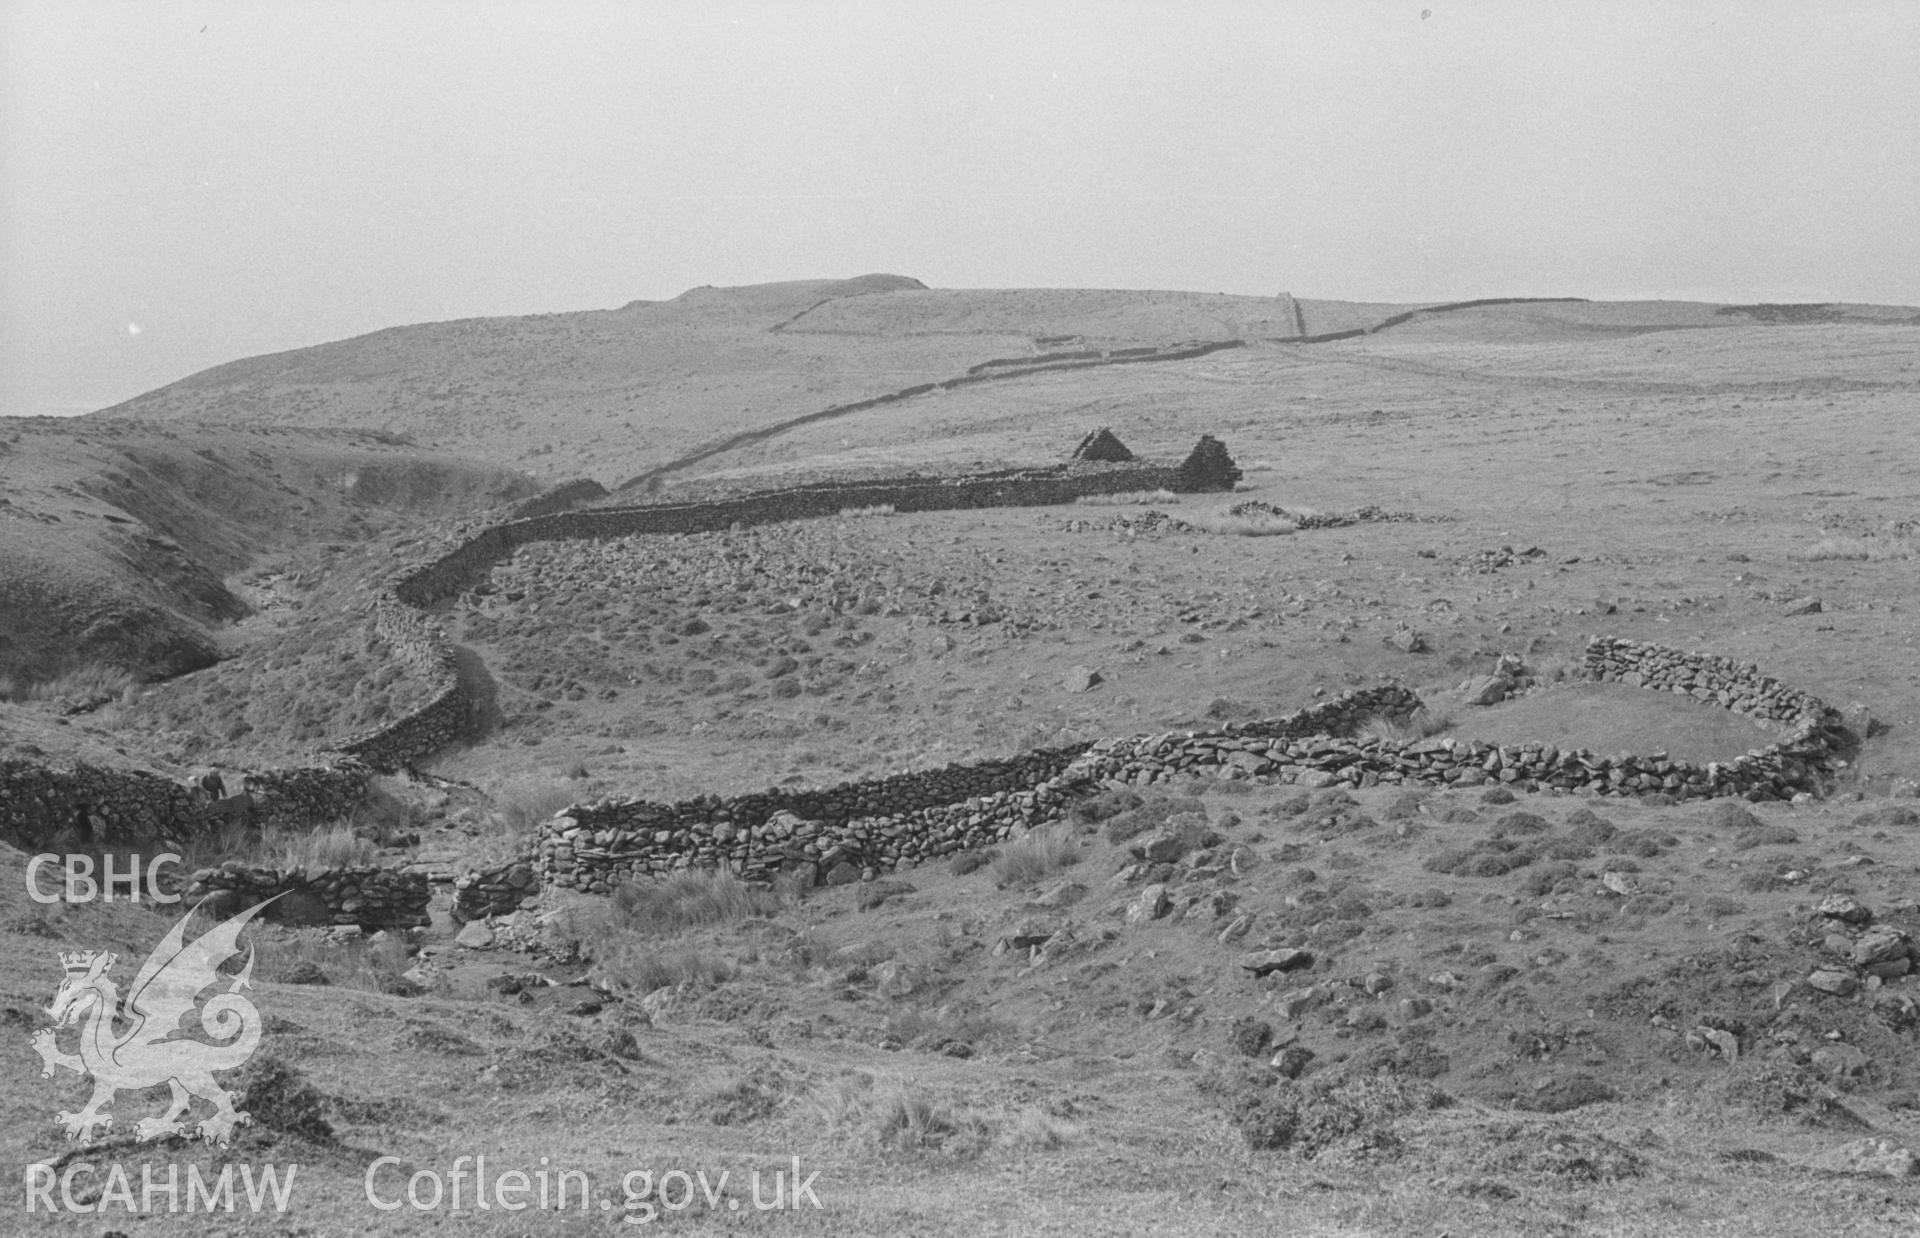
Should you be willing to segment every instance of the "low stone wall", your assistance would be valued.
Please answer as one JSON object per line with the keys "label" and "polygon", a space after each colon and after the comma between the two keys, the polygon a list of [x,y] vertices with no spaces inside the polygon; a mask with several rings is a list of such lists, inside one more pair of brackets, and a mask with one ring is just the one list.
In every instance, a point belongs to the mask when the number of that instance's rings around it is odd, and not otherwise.
{"label": "low stone wall", "polygon": [[1789,726],[1784,737],[1731,762],[1685,767],[1689,786],[1707,785],[1711,795],[1742,795],[1755,799],[1780,799],[1803,793],[1819,793],[1847,739],[1839,712],[1819,698],[1761,673],[1757,666],[1714,655],[1683,651],[1647,643],[1600,637],[1589,642],[1583,662],[1588,675],[1598,680],[1681,694],[1755,718]]}
{"label": "low stone wall", "polygon": [[[1394,685],[1343,696],[1282,719],[1242,727],[1214,736],[1157,737],[1037,750],[1013,758],[947,767],[817,790],[768,792],[729,799],[703,797],[670,805],[634,800],[610,800],[572,807],[541,826],[531,844],[531,865],[544,883],[601,894],[625,880],[689,869],[726,868],[750,879],[764,879],[783,869],[830,884],[863,878],[994,842],[1059,816],[1072,799],[1103,781],[1153,782],[1206,761],[1233,765],[1230,753],[1198,750],[1203,737],[1233,744],[1286,745],[1287,737],[1350,729],[1373,715],[1403,716],[1420,706],[1414,693]],[[503,884],[498,873],[475,876],[474,887]]]}
{"label": "low stone wall", "polygon": [[610,492],[600,483],[592,479],[575,479],[552,487],[511,507],[508,519],[522,519],[571,509],[581,504],[605,498]]}
{"label": "low stone wall", "polygon": [[348,815],[368,798],[371,769],[361,762],[348,759],[325,766],[262,770],[245,773],[241,786],[250,801],[250,816],[255,825],[304,826],[332,822]]}
{"label": "low stone wall", "polygon": [[654,504],[567,511],[490,526],[394,581],[393,597],[408,607],[425,607],[454,596],[484,579],[491,567],[520,546],[538,541],[604,539],[644,535],[688,534],[835,516],[845,509],[887,505],[908,512],[1070,504],[1081,496],[1156,489],[1191,490],[1192,471],[1183,474],[1181,466],[1134,463],[1107,465],[1085,465],[996,475],[801,486],[697,503]]}
{"label": "low stone wall", "polygon": [[996,841],[1060,816],[1073,799],[1101,787],[1145,787],[1197,775],[1319,787],[1401,784],[1464,788],[1499,782],[1516,790],[1619,796],[1663,794],[1677,800],[1736,795],[1762,801],[1818,791],[1842,742],[1838,713],[1817,698],[1728,659],[1610,638],[1595,638],[1585,651],[1585,670],[1595,679],[1684,694],[1791,727],[1779,741],[1731,762],[1672,762],[1664,753],[1604,755],[1542,743],[1496,745],[1450,738],[1408,739],[1353,734],[1371,717],[1402,721],[1423,706],[1416,694],[1397,684],[1350,692],[1290,715],[1210,731],[1127,737],[812,791],[780,791],[727,799],[704,797],[669,805],[637,800],[608,800],[570,807],[538,828],[526,856],[497,871],[469,875],[460,885],[472,915],[519,907],[533,875],[548,885],[602,894],[624,881],[693,869],[727,869],[749,879],[766,879],[782,869],[831,884],[862,879]]}
{"label": "low stone wall", "polygon": [[198,836],[209,799],[169,779],[143,771],[106,769],[81,763],[63,767],[20,760],[0,761],[0,840],[29,852],[40,852],[57,841],[101,845],[141,845],[155,841],[178,845]]}
{"label": "low stone wall", "polygon": [[520,860],[483,873],[473,871],[456,881],[452,914],[460,921],[478,920],[487,916],[509,914],[521,908],[523,904],[538,897],[541,885],[540,878],[530,861]]}
{"label": "low stone wall", "polygon": [[[146,771],[106,769],[85,764],[54,766],[27,761],[0,761],[0,840],[26,851],[40,851],[55,843],[98,846],[186,846],[226,822],[233,811],[230,803],[217,802],[201,791]],[[256,824],[299,826],[329,821],[345,815],[366,798],[369,769],[356,761],[321,767],[259,770],[246,774],[238,790],[245,792],[247,813]]]}
{"label": "low stone wall", "polygon": [[234,911],[279,896],[279,900],[264,915],[280,923],[354,925],[368,929],[421,927],[429,924],[430,883],[426,874],[372,866],[343,868],[316,872],[262,868],[233,862],[194,873],[183,894],[189,904],[209,895],[226,898]]}
{"label": "low stone wall", "polygon": [[681,870],[725,867],[750,878],[764,878],[783,868],[811,866],[810,874],[833,881],[837,866],[848,865],[856,878],[869,869],[884,871],[994,840],[1055,814],[1065,799],[1044,789],[1086,749],[1078,745],[1030,752],[1008,759],[952,766],[813,790],[775,790],[729,799],[702,797],[670,805],[638,800],[609,800],[573,807],[540,827],[530,847],[533,866],[543,881],[602,894],[623,880]]}
{"label": "low stone wall", "polygon": [[349,755],[378,770],[390,772],[411,758],[429,753],[465,735],[471,725],[472,703],[460,680],[451,646],[443,630],[427,616],[388,593],[376,598],[373,609],[375,628],[411,673],[429,683],[433,695],[427,703],[395,721],[335,743],[333,750]]}

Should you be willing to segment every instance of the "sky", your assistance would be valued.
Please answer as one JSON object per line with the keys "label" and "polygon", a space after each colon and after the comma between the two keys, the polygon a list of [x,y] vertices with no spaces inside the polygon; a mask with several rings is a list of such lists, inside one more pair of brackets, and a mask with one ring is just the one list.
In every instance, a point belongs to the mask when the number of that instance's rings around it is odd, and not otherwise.
{"label": "sky", "polygon": [[1680,0],[968,0],[648,0],[437,3],[0,0],[0,414],[71,414],[103,407],[221,362],[420,321],[614,307],[695,287],[891,272],[937,287],[1145,287],[1383,302],[1519,295],[1920,304],[1920,5],[1906,0],[1717,3]]}

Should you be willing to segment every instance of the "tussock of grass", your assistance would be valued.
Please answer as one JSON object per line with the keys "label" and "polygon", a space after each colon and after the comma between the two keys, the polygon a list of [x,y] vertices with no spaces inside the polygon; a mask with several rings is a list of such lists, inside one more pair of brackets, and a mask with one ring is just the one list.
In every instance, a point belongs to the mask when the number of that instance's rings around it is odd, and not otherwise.
{"label": "tussock of grass", "polygon": [[121,668],[96,664],[78,668],[48,679],[28,682],[11,677],[0,677],[0,699],[20,703],[64,700],[97,701],[108,700],[131,701],[136,694],[137,679]]}
{"label": "tussock of grass", "polygon": [[784,893],[746,885],[728,872],[688,872],[660,880],[630,882],[617,887],[604,910],[572,920],[572,931],[578,936],[578,948],[594,960],[607,979],[638,993],[679,986],[703,988],[725,983],[736,974],[733,962],[716,951],[690,946],[662,950],[661,939],[695,927],[726,924],[777,912],[789,899]]}
{"label": "tussock of grass", "polygon": [[[886,1026],[886,1036],[892,1041],[924,1050],[945,1052],[952,1056],[967,1056],[969,1051],[1010,1037],[1014,1033],[1011,1027],[972,1007],[944,1005],[933,1010],[908,1010],[889,1017]],[[966,1051],[955,1052],[962,1045]]]}
{"label": "tussock of grass", "polygon": [[792,1087],[788,1080],[769,1066],[746,1072],[734,1072],[701,1091],[697,1109],[714,1125],[743,1125],[768,1118],[792,1099]]}
{"label": "tussock of grass", "polygon": [[375,779],[369,798],[345,818],[314,827],[267,826],[258,830],[242,821],[229,819],[216,830],[197,839],[187,851],[183,865],[190,870],[234,862],[281,870],[302,869],[312,873],[338,868],[379,864],[381,848],[392,845],[412,820],[408,809],[381,782]]}
{"label": "tussock of grass", "polygon": [[1075,1124],[1055,1117],[1040,1110],[1030,1108],[1023,1110],[1014,1120],[1005,1134],[1005,1141],[1016,1148],[1036,1150],[1052,1150],[1064,1147],[1078,1140],[1081,1132]]}
{"label": "tussock of grass", "polygon": [[373,842],[359,835],[350,823],[337,822],[331,825],[309,830],[286,829],[270,825],[262,831],[258,852],[265,866],[281,869],[297,869],[313,872],[372,864],[377,861],[379,849]]}
{"label": "tussock of grass", "polygon": [[1826,537],[1794,556],[1804,561],[1840,560],[1845,561],[1888,561],[1909,559],[1913,554],[1907,539],[1866,537]]}
{"label": "tussock of grass", "polygon": [[696,988],[708,988],[722,984],[733,978],[735,969],[730,961],[717,953],[688,947],[665,951],[627,937],[601,947],[593,952],[606,979],[642,995],[663,988],[677,988],[684,985]]}
{"label": "tussock of grass", "polygon": [[872,1132],[883,1149],[900,1152],[936,1152],[959,1159],[975,1159],[994,1142],[995,1128],[983,1115],[970,1109],[956,1108],[911,1085],[902,1083],[879,1090],[872,1103]]}
{"label": "tussock of grass", "polygon": [[1310,1159],[1341,1141],[1366,1132],[1385,1135],[1394,1119],[1451,1104],[1451,1096],[1430,1084],[1386,1074],[1295,1084],[1268,1071],[1246,1074],[1234,1081],[1211,1084],[1250,1148],[1262,1150],[1287,1149]]}
{"label": "tussock of grass", "polygon": [[1131,491],[1102,494],[1090,494],[1078,496],[1075,501],[1076,505],[1097,506],[1165,505],[1179,503],[1179,495],[1164,489]]}
{"label": "tussock of grass", "polygon": [[1297,531],[1297,523],[1283,516],[1262,512],[1236,514],[1224,511],[1197,513],[1185,519],[1190,525],[1201,531],[1223,535],[1253,537],[1287,535]]}
{"label": "tussock of grass", "polygon": [[1055,872],[1079,862],[1079,848],[1071,836],[1055,828],[1037,828],[1007,844],[991,865],[996,884],[1000,888],[1030,885]]}
{"label": "tussock of grass", "polygon": [[552,775],[544,774],[527,774],[505,780],[490,792],[495,811],[503,826],[512,833],[524,834],[574,802],[577,792],[570,784]]}
{"label": "tussock of grass", "polygon": [[1360,738],[1405,743],[1433,737],[1450,729],[1454,720],[1450,713],[1422,707],[1403,720],[1380,716],[1369,719],[1359,730]]}
{"label": "tussock of grass", "polygon": [[663,880],[627,882],[616,888],[610,901],[609,916],[616,929],[667,935],[697,926],[733,923],[751,917],[776,914],[786,901],[779,893],[745,884],[728,871],[679,873]]}

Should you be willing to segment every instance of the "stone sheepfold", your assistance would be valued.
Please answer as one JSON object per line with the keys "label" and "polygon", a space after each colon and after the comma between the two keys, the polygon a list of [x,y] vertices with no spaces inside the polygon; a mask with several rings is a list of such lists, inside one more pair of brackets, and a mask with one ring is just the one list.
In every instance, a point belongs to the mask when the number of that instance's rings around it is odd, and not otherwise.
{"label": "stone sheepfold", "polygon": [[[1313,786],[1407,783],[1465,787],[1496,780],[1517,790],[1773,799],[1818,792],[1844,738],[1838,713],[1823,701],[1728,659],[1602,636],[1588,644],[1583,671],[1592,679],[1682,694],[1790,728],[1780,741],[1731,762],[1694,765],[1658,754],[1606,756],[1544,744],[1501,746],[1444,739],[1355,738],[1354,731],[1369,717],[1403,718],[1421,706],[1411,691],[1392,685],[1352,693],[1284,718],[1201,732],[1110,740],[812,791],[774,791],[729,799],[703,797],[670,806],[629,799],[574,806],[540,827],[521,860],[460,882],[456,908],[468,916],[516,908],[542,883],[603,894],[622,881],[690,869],[726,869],[755,880],[786,870],[829,883],[857,880],[1006,838],[1058,817],[1074,797],[1104,786],[1144,786],[1192,773]],[[567,483],[524,505],[518,518],[487,528],[404,574],[373,602],[371,621],[398,656],[435,687],[428,703],[385,726],[336,742],[322,767],[252,772],[243,780],[256,820],[299,825],[337,819],[365,799],[371,772],[396,769],[467,734],[473,709],[444,631],[421,609],[467,588],[516,547],[536,541],[678,534],[836,515],[848,507],[886,505],[905,512],[1062,504],[1084,495],[1150,489],[1230,492],[1240,472],[1221,442],[1205,435],[1181,464],[1087,463],[967,477],[806,486],[702,503],[568,510],[571,503],[605,493],[596,483]],[[52,839],[190,841],[226,818],[188,789],[145,772],[0,762],[0,837],[33,850]],[[247,878],[249,890],[319,892],[335,920],[363,912],[387,923],[388,903],[305,874]]]}
{"label": "stone sheepfold", "polygon": [[1285,717],[1213,730],[1123,738],[811,791],[773,791],[729,799],[702,797],[670,805],[616,798],[570,807],[538,828],[525,857],[492,872],[470,874],[457,885],[456,913],[468,918],[511,911],[539,884],[603,894],[623,882],[690,870],[728,870],[752,881],[791,871],[804,882],[847,883],[1004,840],[1060,817],[1076,798],[1103,788],[1152,786],[1189,774],[1314,787],[1395,784],[1468,787],[1498,782],[1515,790],[1618,796],[1662,794],[1677,800],[1732,796],[1764,801],[1818,792],[1845,738],[1838,712],[1818,698],[1764,675],[1753,665],[1646,643],[1598,636],[1586,647],[1584,670],[1591,679],[1681,694],[1790,728],[1779,741],[1733,761],[1701,764],[1670,760],[1662,753],[1608,755],[1538,743],[1504,746],[1444,738],[1401,740],[1352,734],[1369,718],[1405,719],[1423,706],[1416,694],[1398,684],[1359,690]]}

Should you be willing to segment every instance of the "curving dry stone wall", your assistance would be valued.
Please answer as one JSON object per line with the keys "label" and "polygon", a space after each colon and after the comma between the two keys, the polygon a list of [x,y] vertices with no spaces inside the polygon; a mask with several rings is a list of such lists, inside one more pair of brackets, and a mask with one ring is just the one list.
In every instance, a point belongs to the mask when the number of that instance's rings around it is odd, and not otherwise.
{"label": "curving dry stone wall", "polygon": [[1589,642],[1583,664],[1596,680],[1680,693],[1789,727],[1779,741],[1731,762],[1679,763],[1660,753],[1607,755],[1543,743],[1497,745],[1446,738],[1355,737],[1353,733],[1370,718],[1404,719],[1423,706],[1416,694],[1397,684],[1356,691],[1290,715],[1211,731],[1120,738],[813,791],[781,791],[728,799],[707,796],[667,806],[640,800],[607,800],[571,807],[539,827],[526,856],[492,872],[471,874],[461,882],[462,913],[474,917],[520,907],[532,882],[603,894],[625,881],[690,869],[726,869],[753,880],[784,870],[830,884],[863,879],[991,842],[1058,818],[1075,798],[1099,787],[1148,786],[1195,774],[1317,787],[1404,784],[1469,787],[1498,782],[1518,790],[1617,796],[1663,794],[1677,800],[1737,795],[1761,801],[1819,792],[1843,741],[1839,714],[1820,699],[1726,658],[1601,636]]}

